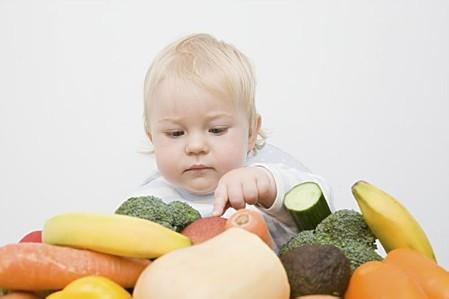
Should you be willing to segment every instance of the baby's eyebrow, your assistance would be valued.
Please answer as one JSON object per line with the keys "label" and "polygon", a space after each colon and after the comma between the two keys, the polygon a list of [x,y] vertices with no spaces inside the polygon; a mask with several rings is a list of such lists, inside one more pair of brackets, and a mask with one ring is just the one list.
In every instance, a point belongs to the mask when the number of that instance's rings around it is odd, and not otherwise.
{"label": "baby's eyebrow", "polygon": [[[220,118],[232,118],[232,115],[228,113],[224,113],[218,112],[220,113],[208,113],[204,115],[206,121],[211,121]],[[173,123],[178,123],[182,122],[183,118],[181,117],[176,117],[172,116],[174,117],[165,117],[158,120],[157,122],[160,123],[168,122]]]}
{"label": "baby's eyebrow", "polygon": [[181,118],[176,117],[170,118],[172,117],[165,117],[167,118],[162,118],[156,121],[159,123],[168,122],[174,123],[177,123],[181,121]]}
{"label": "baby's eyebrow", "polygon": [[219,118],[232,118],[232,115],[227,113],[208,113],[210,114],[206,114],[205,117],[208,120],[213,120]]}

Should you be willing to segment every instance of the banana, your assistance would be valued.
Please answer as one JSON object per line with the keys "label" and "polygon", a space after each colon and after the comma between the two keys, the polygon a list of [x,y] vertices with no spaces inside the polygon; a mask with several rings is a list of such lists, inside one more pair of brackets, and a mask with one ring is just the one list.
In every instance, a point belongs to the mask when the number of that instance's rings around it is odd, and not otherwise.
{"label": "banana", "polygon": [[176,249],[186,247],[191,245],[190,238],[171,230],[151,221],[134,217],[114,214],[82,213],[66,213],[51,218],[47,220],[44,226],[42,234],[44,242],[49,244],[67,246],[91,250],[114,255],[130,257],[147,258],[155,258]]}
{"label": "banana", "polygon": [[417,222],[404,206],[393,197],[380,189],[371,184],[364,181],[358,181],[352,187],[352,192],[362,213],[364,219],[371,230],[379,240],[387,253],[396,248],[410,248],[418,251],[436,261],[434,253],[430,243],[425,233]]}

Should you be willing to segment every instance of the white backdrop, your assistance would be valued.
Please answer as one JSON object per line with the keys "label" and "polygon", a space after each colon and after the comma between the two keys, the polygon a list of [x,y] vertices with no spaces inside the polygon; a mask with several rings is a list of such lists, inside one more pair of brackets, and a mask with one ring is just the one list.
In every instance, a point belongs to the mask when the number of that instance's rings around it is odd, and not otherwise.
{"label": "white backdrop", "polygon": [[271,142],[292,154],[315,172],[328,180],[334,190],[336,208],[358,208],[350,192],[351,184],[360,179],[368,180],[398,198],[418,220],[429,236],[441,265],[449,269],[449,154],[449,1],[369,0],[339,1],[246,1],[172,2],[84,0],[80,1],[28,1],[0,0],[0,207],[1,211],[0,244],[15,242],[28,231],[41,228],[48,217],[67,211],[112,212],[145,177],[152,168],[151,158],[138,152],[146,145],[142,121],[142,89],[145,72],[155,54],[168,43],[188,33],[206,32],[237,46],[251,58],[255,65],[258,78],[257,103]]}

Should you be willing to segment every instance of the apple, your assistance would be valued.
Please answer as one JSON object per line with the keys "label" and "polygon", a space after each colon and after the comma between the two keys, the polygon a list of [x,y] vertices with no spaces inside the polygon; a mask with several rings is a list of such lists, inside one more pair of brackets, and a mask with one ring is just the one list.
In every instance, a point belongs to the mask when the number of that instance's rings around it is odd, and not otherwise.
{"label": "apple", "polygon": [[212,216],[210,217],[201,218],[193,222],[186,227],[181,231],[182,234],[190,238],[193,244],[197,244],[205,241],[221,233],[225,230],[225,227],[227,219],[219,216]]}
{"label": "apple", "polygon": [[40,230],[36,230],[28,233],[20,239],[19,243],[28,242],[42,243],[42,231]]}

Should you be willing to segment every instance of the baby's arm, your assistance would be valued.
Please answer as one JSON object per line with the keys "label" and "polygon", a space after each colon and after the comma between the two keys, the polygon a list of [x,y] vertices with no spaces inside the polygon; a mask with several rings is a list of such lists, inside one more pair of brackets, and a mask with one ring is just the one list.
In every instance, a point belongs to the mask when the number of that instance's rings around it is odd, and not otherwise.
{"label": "baby's arm", "polygon": [[272,205],[268,207],[258,204],[259,208],[263,211],[288,227],[296,229],[293,219],[289,213],[283,205],[283,200],[286,193],[294,186],[300,183],[307,182],[314,182],[319,185],[332,211],[333,209],[333,205],[331,188],[324,179],[307,171],[302,170],[295,168],[293,168],[281,163],[257,163],[252,165],[266,168],[272,175],[275,182],[277,193]]}

